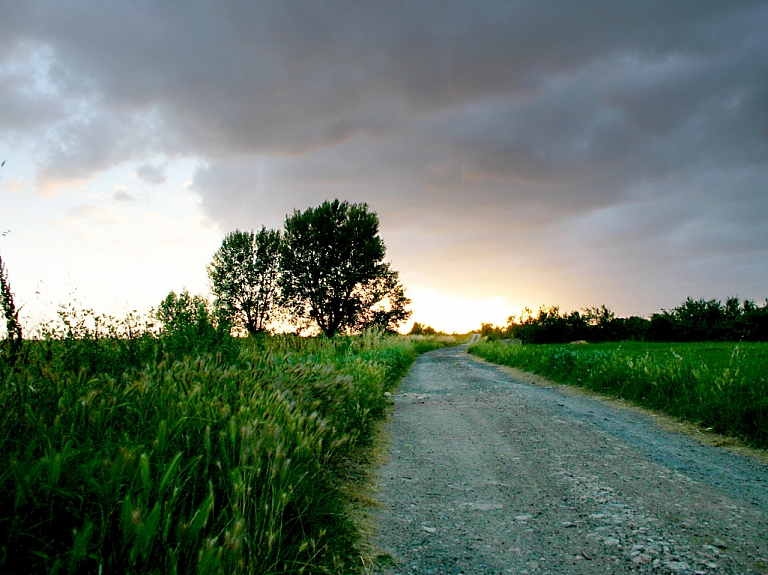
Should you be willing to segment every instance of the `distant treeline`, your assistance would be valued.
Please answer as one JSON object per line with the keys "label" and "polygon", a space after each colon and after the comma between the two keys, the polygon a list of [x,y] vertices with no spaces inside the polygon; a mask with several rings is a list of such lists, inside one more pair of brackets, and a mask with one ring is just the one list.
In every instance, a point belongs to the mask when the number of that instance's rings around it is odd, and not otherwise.
{"label": "distant treeline", "polygon": [[738,297],[728,297],[724,303],[718,300],[694,300],[689,298],[679,306],[652,315],[650,319],[636,316],[624,318],[618,317],[604,306],[562,313],[557,306],[540,308],[536,316],[527,308],[518,322],[514,316],[510,318],[506,327],[497,327],[490,324],[482,324],[481,334],[489,339],[519,338],[524,343],[564,343],[580,340],[595,342],[608,342],[629,340],[663,342],[726,341],[768,341],[768,298],[762,307],[749,300],[740,301]]}

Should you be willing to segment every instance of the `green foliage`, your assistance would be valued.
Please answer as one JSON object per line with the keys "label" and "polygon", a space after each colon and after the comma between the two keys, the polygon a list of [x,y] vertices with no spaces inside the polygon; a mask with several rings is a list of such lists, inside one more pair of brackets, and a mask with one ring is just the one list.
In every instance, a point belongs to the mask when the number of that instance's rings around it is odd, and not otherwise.
{"label": "green foliage", "polygon": [[351,331],[360,332],[368,330],[377,330],[392,334],[396,333],[398,326],[404,322],[411,316],[412,312],[405,308],[412,302],[405,294],[405,289],[399,281],[398,273],[386,265],[381,275],[365,284],[356,286],[351,296],[357,301],[357,314],[350,323]]}
{"label": "green foliage", "polygon": [[519,338],[525,343],[562,343],[584,339],[591,339],[592,334],[596,337],[602,332],[598,329],[590,329],[591,325],[595,325],[592,313],[586,309],[584,314],[576,310],[568,313],[561,312],[558,306],[553,306],[546,308],[542,306],[538,311],[538,315],[534,317],[528,309],[523,312],[529,315],[518,324],[514,324],[512,317],[508,331],[512,336]]}
{"label": "green foliage", "polygon": [[489,323],[481,323],[481,327],[480,334],[485,340],[489,341],[493,341],[503,339],[507,336],[507,331],[499,327],[493,325]]}
{"label": "green foliage", "polygon": [[255,335],[266,330],[275,310],[278,278],[278,267],[281,239],[281,232],[274,230],[268,230],[263,226],[258,233],[236,230],[226,235],[208,268],[208,273],[213,293],[216,299],[215,304],[225,321],[246,330],[250,334]]}
{"label": "green foliage", "polygon": [[[518,337],[525,343],[565,343],[581,339],[593,342],[644,341],[672,342],[709,341],[768,341],[768,299],[762,308],[750,300],[741,301],[735,297],[730,297],[723,303],[718,300],[695,300],[688,298],[681,306],[652,315],[650,320],[635,316],[624,318],[618,317],[604,306],[565,313],[556,306],[540,308],[536,317],[526,308],[518,324],[513,316],[502,334],[507,337]],[[495,331],[491,339],[498,339]],[[489,327],[489,331],[501,329]]]}
{"label": "green foliage", "polygon": [[447,347],[452,347],[458,345],[459,343],[454,336],[440,336],[436,337],[428,336],[418,336],[410,338],[414,349],[419,354]]}
{"label": "green foliage", "polygon": [[162,323],[164,333],[169,334],[178,333],[199,325],[212,324],[208,301],[200,295],[191,296],[186,289],[178,295],[172,290],[159,305],[155,315]]}
{"label": "green foliage", "polygon": [[280,258],[281,272],[280,284],[284,304],[296,321],[314,323],[326,336],[331,337],[340,332],[360,331],[373,326],[392,331],[411,314],[404,308],[411,301],[406,298],[397,273],[384,262],[385,246],[378,234],[379,221],[375,213],[369,212],[367,204],[352,204],[335,200],[301,212],[297,210],[286,219]]}
{"label": "green foliage", "polygon": [[[415,346],[405,337],[383,337],[372,332],[356,337],[306,339],[290,336],[239,339],[218,331],[227,341],[212,347],[205,342],[213,325],[203,299],[171,293],[160,306],[161,329],[132,317],[120,321],[66,307],[48,337],[25,342],[28,362],[2,372],[0,404],[0,573],[357,573],[362,569],[355,547],[358,534],[345,513],[340,484],[354,449],[371,441],[375,422],[383,416],[386,406],[385,391],[391,390],[416,356]],[[172,355],[164,352],[173,338],[200,339]],[[133,345],[134,359],[128,362],[127,350]]]}
{"label": "green foliage", "polygon": [[239,345],[229,334],[229,326],[216,321],[205,298],[190,295],[185,291],[178,295],[172,292],[161,302],[154,317],[142,317],[133,312],[122,318],[95,313],[93,309],[80,309],[76,305],[60,306],[57,320],[41,324],[34,342],[25,342],[26,361],[38,361],[58,371],[82,372],[86,375],[107,374],[116,378],[131,370],[140,370],[159,361],[168,362],[208,354],[218,354],[224,359],[234,359],[239,353]]}
{"label": "green foliage", "polygon": [[158,340],[160,358],[169,360],[215,352],[230,358],[236,356],[239,351],[234,341],[230,336],[230,326],[221,316],[217,317],[210,308],[208,300],[198,295],[192,296],[185,290],[177,296],[173,291],[161,302],[155,315],[162,325]]}
{"label": "green foliage", "polygon": [[6,323],[6,340],[2,350],[2,357],[7,364],[15,364],[21,351],[23,346],[22,331],[10,286],[5,265],[0,256],[0,305],[2,308]]}
{"label": "green foliage", "polygon": [[719,432],[740,437],[757,446],[768,448],[768,346],[763,343],[681,343],[672,347],[668,344],[625,342],[582,346],[542,345],[509,346],[496,343],[483,343],[470,346],[469,352],[495,363],[511,366],[546,376],[558,382],[583,386],[599,392],[618,396],[648,407],[712,427]]}
{"label": "green foliage", "polygon": [[34,341],[26,342],[30,356],[29,360],[43,363],[51,369],[76,373],[82,372],[86,376],[101,374],[117,376],[130,369],[140,369],[157,359],[160,349],[156,336],[156,327],[152,319],[139,316],[134,312],[121,319],[112,316],[96,314],[92,309],[80,309],[74,305],[59,306],[58,321],[51,321],[41,325]]}
{"label": "green foliage", "polygon": [[768,301],[761,307],[750,300],[741,301],[735,297],[730,297],[723,303],[718,300],[694,300],[689,298],[681,305],[671,310],[665,310],[652,316],[647,335],[647,340],[672,342],[685,341],[768,341]]}
{"label": "green foliage", "polygon": [[418,322],[414,322],[411,330],[408,335],[414,335],[418,336],[420,335],[429,336],[442,335],[446,335],[445,332],[438,332],[430,326],[424,326]]}

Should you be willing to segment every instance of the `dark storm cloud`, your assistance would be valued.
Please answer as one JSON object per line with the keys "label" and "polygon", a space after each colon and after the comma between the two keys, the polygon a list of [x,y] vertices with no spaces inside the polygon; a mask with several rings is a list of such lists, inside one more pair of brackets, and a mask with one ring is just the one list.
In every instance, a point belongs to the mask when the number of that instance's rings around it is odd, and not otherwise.
{"label": "dark storm cloud", "polygon": [[230,3],[225,6],[183,2],[89,3],[32,1],[8,11],[16,26],[6,26],[2,54],[25,42],[51,46],[56,57],[51,79],[66,96],[91,88],[109,111],[128,113],[158,107],[188,143],[214,153],[284,149],[298,151],[312,145],[333,144],[355,133],[376,133],[393,129],[402,120],[494,94],[534,94],[555,75],[573,73],[595,62],[635,57],[644,61],[661,62],[673,56],[718,60],[724,54],[736,54],[762,39],[764,3],[654,2],[628,6],[611,2],[573,3],[487,3],[480,6],[459,2],[391,2],[374,7],[357,3],[256,2]]}
{"label": "dark storm cloud", "polygon": [[[229,2],[48,2],[0,3],[0,130],[36,137],[41,184],[83,178],[126,161],[139,164],[138,177],[160,184],[165,175],[152,156],[202,158],[192,188],[202,196],[204,210],[225,226],[278,225],[285,213],[336,196],[370,203],[403,246],[413,246],[411,230],[457,247],[457,227],[474,230],[482,250],[504,252],[510,234],[532,254],[549,241],[598,254],[609,268],[623,261],[614,246],[656,255],[656,269],[689,258],[761,248],[768,222],[765,186],[768,154],[768,6],[765,2],[429,2]],[[464,238],[452,257],[478,260]]]}
{"label": "dark storm cloud", "polygon": [[12,131],[33,129],[43,124],[57,120],[63,111],[57,109],[58,107],[54,99],[36,94],[31,86],[24,79],[11,77],[3,74],[0,78],[0,135]]}

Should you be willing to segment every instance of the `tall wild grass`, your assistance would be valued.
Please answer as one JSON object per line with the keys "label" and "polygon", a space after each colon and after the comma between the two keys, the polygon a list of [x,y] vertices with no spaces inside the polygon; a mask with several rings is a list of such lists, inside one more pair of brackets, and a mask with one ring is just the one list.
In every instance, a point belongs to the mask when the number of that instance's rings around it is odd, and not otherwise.
{"label": "tall wild grass", "polygon": [[413,345],[405,338],[376,336],[310,340],[287,336],[236,339],[199,319],[174,333],[161,333],[133,318],[117,323],[67,311],[58,326],[46,326],[37,340],[25,340],[20,360],[0,364],[0,573],[356,573],[362,568],[355,551],[357,531],[346,515],[339,485],[351,452],[371,440],[375,421],[383,416],[386,406],[384,392],[392,389],[417,355]]}
{"label": "tall wild grass", "polygon": [[633,342],[580,345],[523,345],[511,346],[500,343],[481,343],[470,347],[469,352],[494,363],[511,366],[542,375],[561,383],[577,385],[630,400],[641,405],[698,423],[724,434],[740,437],[755,446],[768,447],[768,343],[695,343],[661,344]]}

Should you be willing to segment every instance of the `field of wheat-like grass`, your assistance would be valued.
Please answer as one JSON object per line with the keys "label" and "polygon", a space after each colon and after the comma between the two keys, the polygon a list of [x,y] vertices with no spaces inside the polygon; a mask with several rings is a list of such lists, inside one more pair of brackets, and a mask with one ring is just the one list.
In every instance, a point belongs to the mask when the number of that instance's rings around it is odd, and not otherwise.
{"label": "field of wheat-like grass", "polygon": [[[387,396],[418,353],[408,338],[372,336],[311,339],[285,336],[241,339],[225,337],[201,348],[184,344],[190,353],[161,353],[172,344],[145,333],[134,344],[122,337],[58,337],[26,342],[22,361],[3,369],[0,390],[0,571],[4,573],[354,573],[360,569],[355,525],[348,519],[339,487],[352,452],[371,440],[375,421],[384,415]],[[121,370],[107,369],[132,352],[143,361]],[[418,352],[431,348],[428,342],[421,341]]]}

